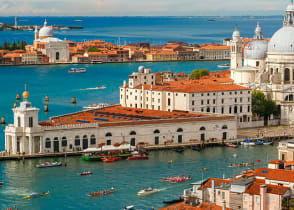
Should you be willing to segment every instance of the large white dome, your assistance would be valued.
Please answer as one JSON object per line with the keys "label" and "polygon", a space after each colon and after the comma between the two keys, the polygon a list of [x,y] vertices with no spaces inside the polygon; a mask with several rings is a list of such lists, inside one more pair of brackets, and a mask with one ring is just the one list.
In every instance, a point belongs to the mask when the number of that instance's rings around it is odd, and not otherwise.
{"label": "large white dome", "polygon": [[264,59],[266,57],[268,46],[268,42],[265,40],[254,40],[250,42],[246,45],[246,46],[244,50],[244,55],[245,59]]}
{"label": "large white dome", "polygon": [[271,53],[294,53],[294,27],[290,26],[285,26],[279,30],[274,34],[269,43],[268,48],[268,52]]}
{"label": "large white dome", "polygon": [[53,31],[52,27],[45,26],[41,28],[39,32],[39,37],[53,37]]}

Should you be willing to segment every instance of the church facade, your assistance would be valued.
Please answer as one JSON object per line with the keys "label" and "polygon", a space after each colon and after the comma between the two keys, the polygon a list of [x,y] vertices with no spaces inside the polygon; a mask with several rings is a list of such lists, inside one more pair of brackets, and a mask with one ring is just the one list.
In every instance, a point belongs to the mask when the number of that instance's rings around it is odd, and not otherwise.
{"label": "church facade", "polygon": [[294,123],[294,43],[294,4],[292,3],[287,7],[282,28],[277,31],[272,37],[269,42],[264,40],[262,31],[260,26],[258,23],[255,32],[254,39],[248,43],[244,50],[244,62],[242,59],[242,43],[240,37],[240,33],[237,27],[233,33],[233,38],[231,42],[231,77],[237,85],[238,84],[253,89],[261,90],[269,98],[275,101],[279,105],[281,112],[281,124],[290,125]]}
{"label": "church facade", "polygon": [[49,57],[49,63],[66,63],[70,61],[69,48],[69,44],[64,41],[57,38],[53,37],[53,29],[52,27],[47,25],[47,21],[45,19],[44,26],[39,30],[39,32],[37,26],[35,29],[35,39],[33,45],[34,49],[41,52]]}

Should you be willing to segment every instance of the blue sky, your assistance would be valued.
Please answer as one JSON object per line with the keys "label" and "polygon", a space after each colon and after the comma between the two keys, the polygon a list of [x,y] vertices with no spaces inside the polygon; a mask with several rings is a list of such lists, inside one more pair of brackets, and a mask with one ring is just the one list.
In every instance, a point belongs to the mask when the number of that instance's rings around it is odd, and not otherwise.
{"label": "blue sky", "polygon": [[0,16],[84,16],[209,16],[252,15],[282,15],[286,7],[290,0],[207,0],[0,0]]}

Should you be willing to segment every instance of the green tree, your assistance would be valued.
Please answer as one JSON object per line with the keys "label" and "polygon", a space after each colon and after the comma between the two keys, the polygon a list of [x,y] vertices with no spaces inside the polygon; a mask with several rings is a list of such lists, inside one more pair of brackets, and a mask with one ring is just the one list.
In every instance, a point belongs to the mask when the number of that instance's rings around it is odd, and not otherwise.
{"label": "green tree", "polygon": [[3,49],[5,50],[9,50],[9,42],[5,41],[4,40]]}
{"label": "green tree", "polygon": [[14,40],[13,42],[10,46],[10,50],[16,50],[17,48],[17,46]]}
{"label": "green tree", "polygon": [[209,75],[209,70],[207,69],[197,69],[193,70],[190,76],[191,79],[199,79],[203,76],[205,76]]}
{"label": "green tree", "polygon": [[196,43],[194,43],[193,46],[196,47],[200,47],[200,45]]}
{"label": "green tree", "polygon": [[93,47],[90,47],[88,50],[88,52],[100,52],[101,50],[97,48]]}
{"label": "green tree", "polygon": [[281,114],[279,113],[279,109],[278,107],[274,101],[270,99],[267,99],[263,92],[256,90],[255,89],[252,93],[252,113],[260,117],[263,117],[266,126],[268,123],[269,116],[273,114],[277,116],[277,115]]}

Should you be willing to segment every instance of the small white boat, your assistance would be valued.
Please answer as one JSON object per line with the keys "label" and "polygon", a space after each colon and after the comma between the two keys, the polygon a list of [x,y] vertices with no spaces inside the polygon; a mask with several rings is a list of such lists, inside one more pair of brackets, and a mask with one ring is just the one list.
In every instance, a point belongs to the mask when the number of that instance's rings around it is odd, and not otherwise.
{"label": "small white boat", "polygon": [[146,196],[157,193],[160,191],[158,189],[148,188],[149,189],[144,189],[140,190],[137,194],[139,196]]}
{"label": "small white boat", "polygon": [[72,68],[67,72],[70,73],[85,73],[86,72],[86,68]]}
{"label": "small white boat", "polygon": [[124,207],[124,209],[122,210],[133,210],[135,208],[133,207],[135,206],[132,205]]}
{"label": "small white boat", "polygon": [[248,146],[252,146],[256,145],[254,141],[253,143],[253,141],[249,139],[246,139],[242,141],[241,144],[241,145]]}
{"label": "small white boat", "polygon": [[105,103],[102,103],[98,104],[93,104],[86,106],[85,106],[82,108],[88,110],[93,109],[97,109],[104,108],[110,106],[109,104]]}
{"label": "small white boat", "polygon": [[221,68],[225,68],[230,67],[230,64],[221,64],[223,65],[219,65],[216,67]]}

